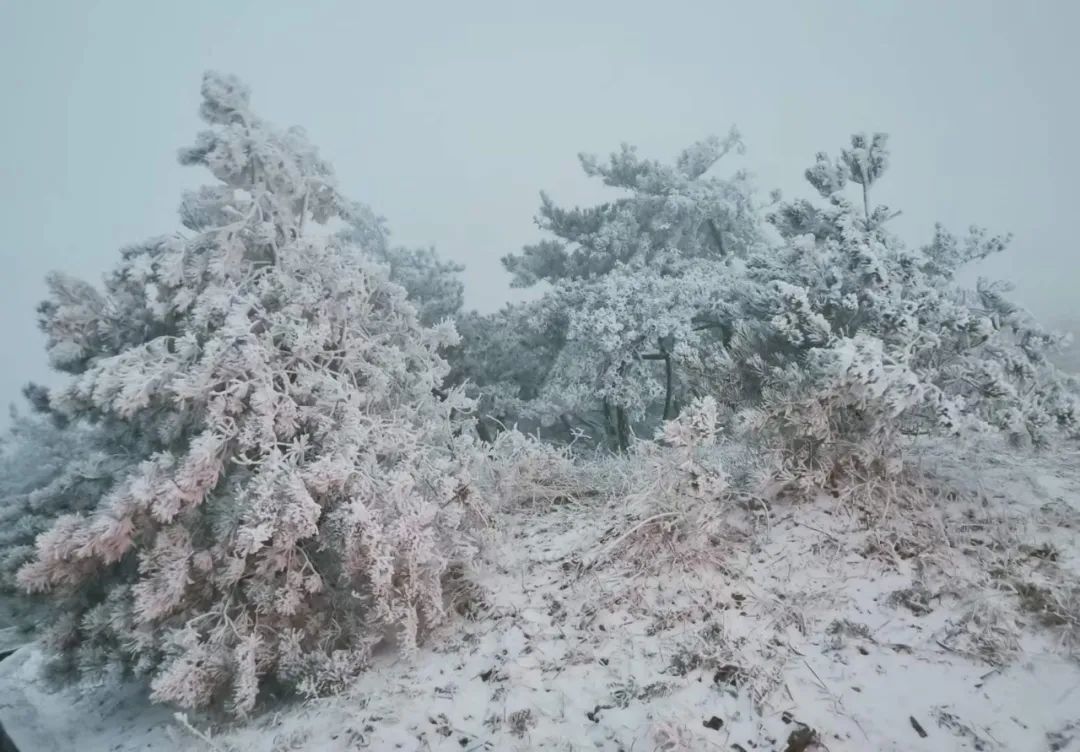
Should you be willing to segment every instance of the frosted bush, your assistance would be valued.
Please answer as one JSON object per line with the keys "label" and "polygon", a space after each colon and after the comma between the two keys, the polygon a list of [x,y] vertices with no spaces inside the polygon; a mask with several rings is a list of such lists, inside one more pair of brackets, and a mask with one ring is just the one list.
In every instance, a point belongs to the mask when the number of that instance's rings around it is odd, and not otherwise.
{"label": "frosted bush", "polygon": [[[747,259],[747,275],[729,290],[737,318],[732,324],[733,335],[716,368],[718,391],[741,415],[742,423],[759,442],[779,452],[787,470],[800,485],[820,487],[863,477],[895,474],[902,469],[902,446],[906,436],[994,430],[1005,432],[1014,442],[1040,445],[1078,433],[1080,412],[1075,382],[1056,369],[1047,357],[1059,340],[1006,298],[1007,288],[982,281],[974,292],[959,285],[955,277],[960,266],[1004,249],[1008,241],[975,228],[963,242],[938,227],[931,243],[917,251],[907,248],[886,226],[896,213],[871,203],[871,189],[889,164],[884,135],[856,136],[835,162],[822,153],[806,176],[828,202],[823,208],[804,200],[782,205],[770,216],[785,242]],[[848,181],[861,186],[861,206],[850,202],[842,192]]]}
{"label": "frosted bush", "polygon": [[744,524],[743,507],[768,514],[760,500],[771,469],[755,451],[723,435],[724,415],[712,396],[693,401],[678,417],[666,422],[657,430],[654,442],[635,442],[627,456],[610,461],[606,467],[613,514],[624,519],[616,527],[618,535],[595,554],[594,560],[618,552],[647,566],[672,559],[686,563],[703,560],[721,561],[729,547],[742,544],[753,531]]}
{"label": "frosted bush", "polygon": [[575,457],[567,447],[548,443],[514,429],[500,432],[485,452],[486,458],[480,469],[480,479],[485,489],[485,495],[499,500],[500,505],[508,507],[516,505],[539,505],[580,501],[587,497],[597,496],[607,491],[606,482],[595,459],[588,457]]}

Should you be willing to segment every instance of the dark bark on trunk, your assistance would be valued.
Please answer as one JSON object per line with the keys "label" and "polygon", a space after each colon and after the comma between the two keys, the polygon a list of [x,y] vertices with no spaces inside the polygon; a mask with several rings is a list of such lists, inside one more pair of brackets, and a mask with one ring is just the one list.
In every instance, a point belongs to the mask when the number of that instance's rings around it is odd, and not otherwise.
{"label": "dark bark on trunk", "polygon": [[477,419],[476,430],[479,437],[484,443],[489,444],[493,443],[495,437],[486,423],[482,415]]}
{"label": "dark bark on trunk", "polygon": [[665,354],[665,367],[666,389],[663,419],[668,421],[674,417],[673,410],[673,370],[670,355]]}
{"label": "dark bark on trunk", "polygon": [[620,406],[616,408],[616,422],[618,434],[618,447],[621,452],[625,452],[628,449],[630,436],[629,424],[625,408]]}
{"label": "dark bark on trunk", "polygon": [[610,404],[608,400],[604,398],[603,403],[604,429],[609,445],[613,446],[617,445],[617,431],[613,417]]}
{"label": "dark bark on trunk", "polygon": [[726,256],[726,251],[723,242],[722,235],[714,220],[710,218],[707,221],[711,236],[719,251],[721,256]]}

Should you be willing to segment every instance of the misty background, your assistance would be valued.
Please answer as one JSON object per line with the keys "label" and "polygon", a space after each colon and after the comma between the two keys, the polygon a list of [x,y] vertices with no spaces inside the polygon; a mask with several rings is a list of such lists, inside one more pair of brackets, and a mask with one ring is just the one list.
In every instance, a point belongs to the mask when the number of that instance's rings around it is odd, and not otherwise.
{"label": "misty background", "polygon": [[813,194],[801,175],[819,150],[838,151],[855,130],[890,132],[893,164],[875,197],[904,213],[893,226],[912,245],[928,240],[938,219],[958,233],[973,223],[1016,235],[1010,250],[975,271],[1016,282],[1018,299],[1047,321],[1066,323],[1080,312],[1074,301],[1080,270],[1071,219],[1080,203],[1080,113],[1075,84],[1080,60],[1073,38],[1080,22],[1080,4],[1069,0],[1031,2],[661,2],[429,3],[187,1],[183,3],[6,1],[0,4],[0,206],[0,315],[6,344],[0,376],[0,404],[18,400],[18,390],[31,379],[51,383],[34,309],[44,294],[43,276],[54,268],[97,282],[126,244],[179,229],[176,210],[182,190],[210,181],[208,174],[176,164],[176,151],[195,137],[201,75],[209,67],[237,74],[251,86],[256,110],[279,126],[301,124],[335,167],[343,192],[387,216],[396,243],[435,246],[442,255],[466,264],[466,305],[486,312],[518,297],[497,259],[540,237],[532,221],[543,188],[561,205],[594,202],[605,193],[579,170],[577,152],[609,153],[625,141],[637,145],[643,156],[668,160],[689,143],[737,125],[749,151],[718,169],[748,168],[764,196],[775,187],[789,196]]}

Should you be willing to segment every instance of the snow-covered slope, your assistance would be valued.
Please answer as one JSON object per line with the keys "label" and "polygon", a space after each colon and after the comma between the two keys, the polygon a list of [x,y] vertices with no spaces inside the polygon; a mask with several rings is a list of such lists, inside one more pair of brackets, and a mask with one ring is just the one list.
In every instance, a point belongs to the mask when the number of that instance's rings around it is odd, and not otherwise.
{"label": "snow-covered slope", "polygon": [[931,489],[953,489],[956,493],[921,493],[869,486],[848,497],[729,510],[709,549],[687,552],[631,504],[594,498],[499,512],[483,564],[465,575],[457,603],[460,613],[413,658],[383,657],[346,695],[271,709],[246,727],[225,727],[210,736],[207,718],[182,729],[164,709],[139,706],[135,689],[100,688],[79,699],[73,691],[46,695],[34,678],[35,654],[25,650],[3,664],[0,718],[14,737],[32,725],[47,726],[59,749],[101,750],[172,749],[267,750],[744,750],[1080,750],[1080,540],[1080,456],[1068,452],[1035,458],[990,446],[965,450],[932,443],[914,450]]}

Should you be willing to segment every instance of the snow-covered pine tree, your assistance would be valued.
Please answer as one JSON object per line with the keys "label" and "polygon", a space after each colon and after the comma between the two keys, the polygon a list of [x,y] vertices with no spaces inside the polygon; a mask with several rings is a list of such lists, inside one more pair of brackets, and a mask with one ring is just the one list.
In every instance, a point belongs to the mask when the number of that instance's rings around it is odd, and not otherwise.
{"label": "snow-covered pine tree", "polygon": [[547,320],[557,323],[558,350],[542,391],[553,412],[583,417],[598,410],[613,444],[626,448],[632,421],[642,420],[651,408],[657,418],[674,416],[677,399],[689,391],[688,375],[700,371],[703,344],[716,335],[712,313],[726,304],[717,293],[737,265],[732,263],[761,241],[748,177],[740,172],[728,180],[706,174],[728,152],[742,147],[734,131],[726,140],[711,138],[684,150],[673,167],[642,159],[627,145],[605,164],[593,157],[580,157],[586,174],[627,195],[592,208],[561,209],[545,195],[537,222],[556,239],[542,241],[502,260],[517,287],[544,281],[554,286],[543,298]]}
{"label": "snow-covered pine tree", "polygon": [[331,223],[353,221],[354,206],[337,191],[332,171],[297,128],[279,133],[251,113],[247,88],[231,77],[208,73],[203,82],[201,115],[211,125],[179,159],[208,169],[218,181],[184,196],[179,213],[188,233],[158,238],[125,250],[102,290],[54,276],[51,299],[40,308],[53,365],[74,375],[67,385],[48,394],[52,411],[94,425],[103,435],[99,447],[129,455],[134,463],[111,486],[37,538],[35,558],[18,572],[22,587],[54,596],[59,606],[50,641],[75,667],[91,673],[116,663],[150,677],[154,699],[187,707],[226,706],[239,715],[251,712],[266,678],[309,692],[332,691],[365,665],[373,646],[390,638],[407,650],[445,612],[440,580],[451,563],[475,554],[470,517],[478,508],[471,494],[466,433],[453,430],[451,411],[469,406],[455,389],[435,397],[449,368],[437,351],[457,338],[452,325],[424,329],[401,287],[368,268],[342,243]]}
{"label": "snow-covered pine tree", "polygon": [[[1015,441],[1046,442],[1055,428],[1075,436],[1080,418],[1075,385],[1046,359],[1057,339],[1005,296],[1006,288],[982,281],[975,291],[964,289],[955,278],[960,266],[1004,249],[1008,240],[974,228],[963,242],[938,227],[931,243],[919,250],[908,249],[886,226],[895,213],[872,203],[872,189],[888,165],[887,137],[878,133],[871,138],[856,134],[836,161],[821,153],[805,177],[829,203],[822,207],[805,200],[783,205],[769,217],[786,241],[781,247],[755,254],[747,261],[747,276],[729,292],[740,311],[730,346],[725,350],[724,392],[729,403],[749,407],[743,417],[783,450],[784,461],[801,481],[818,487],[855,475],[895,472],[901,465],[901,440],[904,435],[992,428],[1004,431]],[[853,203],[843,193],[848,182],[860,186],[861,200]]]}

